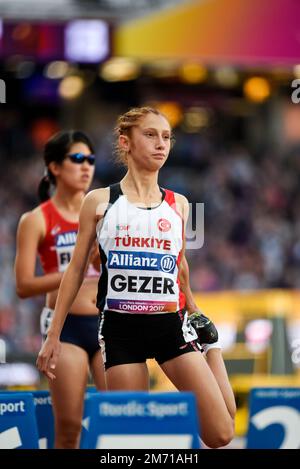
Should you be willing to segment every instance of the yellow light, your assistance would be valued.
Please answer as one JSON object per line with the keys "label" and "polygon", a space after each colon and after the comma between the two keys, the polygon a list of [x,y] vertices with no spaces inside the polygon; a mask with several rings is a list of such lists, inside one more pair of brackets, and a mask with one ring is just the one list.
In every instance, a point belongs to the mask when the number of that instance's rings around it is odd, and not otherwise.
{"label": "yellow light", "polygon": [[126,58],[114,58],[109,60],[102,65],[100,69],[100,76],[106,81],[112,82],[134,80],[139,76],[140,71],[140,67],[138,63],[134,60]]}
{"label": "yellow light", "polygon": [[215,79],[217,83],[225,88],[231,88],[235,87],[238,83],[239,82],[239,78],[238,74],[235,69],[229,66],[223,66],[218,68],[215,72]]}
{"label": "yellow light", "polygon": [[167,101],[165,102],[157,102],[153,103],[153,106],[166,116],[169,121],[172,128],[176,127],[180,122],[182,119],[182,110],[179,104],[175,102]]}
{"label": "yellow light", "polygon": [[210,113],[208,109],[201,107],[191,107],[186,111],[184,115],[183,128],[185,132],[192,133],[197,133],[203,128],[208,126],[210,122]]}
{"label": "yellow light", "polygon": [[269,82],[265,78],[261,77],[251,77],[245,81],[243,88],[246,98],[251,101],[258,103],[265,101],[270,96],[271,92],[271,88]]}
{"label": "yellow light", "polygon": [[203,82],[207,77],[208,73],[206,68],[202,65],[198,63],[184,63],[179,69],[179,76],[183,82],[191,84],[195,84]]}
{"label": "yellow light", "polygon": [[49,63],[45,69],[44,73],[47,78],[54,79],[58,79],[62,78],[67,74],[69,67],[68,63],[64,61],[54,61],[50,63]]}
{"label": "yellow light", "polygon": [[81,77],[77,76],[68,76],[61,81],[58,90],[61,97],[67,100],[71,100],[75,99],[80,96],[83,91],[84,87],[84,81]]}

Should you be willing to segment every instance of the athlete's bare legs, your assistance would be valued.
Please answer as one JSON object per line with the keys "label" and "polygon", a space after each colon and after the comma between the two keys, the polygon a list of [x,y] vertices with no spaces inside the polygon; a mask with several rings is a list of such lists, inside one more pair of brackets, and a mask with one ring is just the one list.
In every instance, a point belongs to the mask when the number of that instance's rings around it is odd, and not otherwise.
{"label": "athlete's bare legs", "polygon": [[125,364],[113,366],[109,368],[106,372],[106,379],[108,391],[109,390],[149,391],[149,375],[147,365],[144,363],[134,363],[132,364]]}
{"label": "athlete's bare legs", "polygon": [[90,365],[91,372],[93,379],[94,383],[98,390],[102,391],[106,390],[106,388],[105,375],[103,370],[104,368],[101,352],[100,349],[92,358]]}
{"label": "athlete's bare legs", "polygon": [[51,392],[55,422],[55,448],[75,449],[79,447],[83,411],[84,399],[88,374],[88,355],[84,350],[73,344],[61,343],[61,352],[56,369],[56,380],[49,380],[49,385]]}
{"label": "athlete's bare legs", "polygon": [[217,381],[212,372],[205,359],[200,352],[190,352],[165,362],[161,366],[162,369],[179,391],[193,391],[196,397],[201,429],[201,437],[206,445],[210,447],[215,448],[228,444],[232,439],[234,435],[234,429],[233,420],[229,412]]}

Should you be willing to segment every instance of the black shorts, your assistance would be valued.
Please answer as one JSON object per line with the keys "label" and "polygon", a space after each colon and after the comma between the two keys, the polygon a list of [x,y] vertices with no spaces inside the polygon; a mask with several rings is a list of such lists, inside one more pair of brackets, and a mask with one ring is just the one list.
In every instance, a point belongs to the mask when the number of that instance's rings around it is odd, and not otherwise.
{"label": "black shorts", "polygon": [[111,367],[116,365],[134,363],[143,363],[149,358],[155,358],[159,364],[188,352],[201,350],[200,344],[197,341],[197,336],[193,328],[189,327],[186,322],[187,315],[186,311],[182,310],[174,313],[152,314],[153,315],[121,313],[113,311],[105,311],[101,313],[101,318],[99,328],[99,341],[106,370]]}
{"label": "black shorts", "polygon": [[[98,314],[94,315],[80,315],[69,313],[66,317],[60,336],[60,341],[64,343],[71,343],[85,350],[88,355],[90,361],[96,353],[100,350],[98,339],[98,330],[99,318]],[[41,317],[41,331],[44,338],[45,338],[53,315],[53,310],[44,307]]]}

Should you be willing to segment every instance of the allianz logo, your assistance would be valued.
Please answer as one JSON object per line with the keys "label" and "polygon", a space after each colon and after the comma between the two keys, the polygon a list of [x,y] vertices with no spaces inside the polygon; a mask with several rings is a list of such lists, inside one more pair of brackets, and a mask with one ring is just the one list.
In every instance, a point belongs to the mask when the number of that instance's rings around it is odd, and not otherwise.
{"label": "allianz logo", "polygon": [[77,233],[76,231],[70,231],[72,232],[61,233],[57,235],[56,240],[56,247],[72,246],[75,245],[76,241]]}
{"label": "allianz logo", "polygon": [[145,252],[129,253],[117,251],[113,252],[111,251],[109,254],[109,268],[126,268],[134,270],[140,269],[143,270],[158,270],[162,271],[166,273],[173,273],[176,265],[176,257],[171,255],[151,254]]}

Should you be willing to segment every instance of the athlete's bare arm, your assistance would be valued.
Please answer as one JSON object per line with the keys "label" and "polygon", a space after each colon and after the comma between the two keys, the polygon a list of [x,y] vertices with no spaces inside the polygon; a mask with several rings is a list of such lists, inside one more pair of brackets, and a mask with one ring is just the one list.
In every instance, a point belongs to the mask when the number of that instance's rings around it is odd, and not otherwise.
{"label": "athlete's bare arm", "polygon": [[[180,265],[179,267],[180,289],[184,294],[186,298],[186,308],[189,313],[192,313],[199,309],[194,300],[192,292],[190,286],[189,267],[185,255],[185,247],[186,243],[185,240],[185,236],[183,236],[183,245]],[[189,207],[188,200],[183,195],[175,193],[175,199],[177,208],[184,221],[184,233],[189,215]]]}
{"label": "athlete's bare arm", "polygon": [[62,273],[58,272],[37,276],[35,274],[38,245],[42,242],[46,232],[45,222],[40,208],[39,207],[23,215],[20,220],[17,232],[17,245],[15,263],[16,291],[20,298],[25,298],[47,293],[54,290],[58,289],[62,277]]}
{"label": "athlete's bare arm", "polygon": [[84,199],[80,212],[78,234],[73,254],[70,262],[64,274],[60,285],[54,313],[50,328],[49,329],[46,340],[38,356],[37,363],[38,368],[43,372],[51,379],[55,379],[55,375],[48,369],[54,370],[56,365],[60,349],[59,337],[67,314],[81,286],[90,256],[90,252],[96,237],[96,225],[103,215],[109,199],[109,188],[91,191]]}
{"label": "athlete's bare arm", "polygon": [[93,265],[93,266],[96,271],[100,272],[101,264],[101,260],[100,256],[97,242],[95,241],[91,249],[90,254],[89,263]]}

